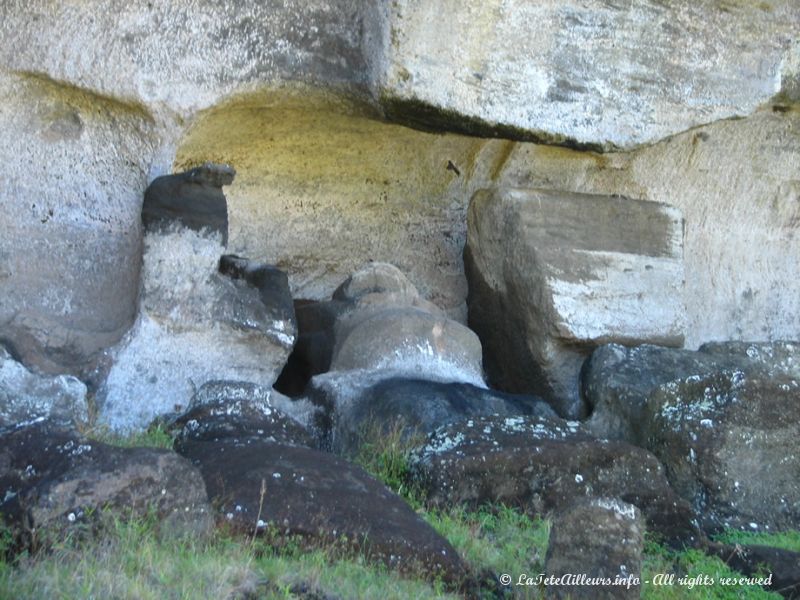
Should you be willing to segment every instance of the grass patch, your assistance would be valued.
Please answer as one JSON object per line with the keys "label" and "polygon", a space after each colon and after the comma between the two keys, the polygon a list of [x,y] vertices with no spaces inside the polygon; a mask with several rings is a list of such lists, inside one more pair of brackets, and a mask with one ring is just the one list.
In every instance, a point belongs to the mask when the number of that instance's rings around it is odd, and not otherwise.
{"label": "grass patch", "polygon": [[797,552],[800,552],[800,531],[790,531],[771,533],[742,531],[730,529],[716,536],[714,540],[728,544],[753,545],[761,545],[774,547]]}
{"label": "grass patch", "polygon": [[422,435],[408,434],[402,420],[398,420],[388,426],[372,423],[363,427],[359,435],[360,440],[359,449],[353,460],[403,498],[414,508],[418,510],[422,508],[422,495],[419,489],[412,483],[410,454],[425,440]]}
{"label": "grass patch", "polygon": [[[719,558],[710,556],[698,550],[690,549],[678,552],[670,550],[648,539],[645,544],[645,558],[642,570],[642,581],[651,581],[644,584],[642,590],[642,599],[649,600],[731,600],[737,599],[748,600],[778,600],[782,598],[779,594],[766,591],[758,586],[744,586],[728,587],[717,583],[722,577],[743,577],[740,573],[731,569]],[[675,574],[675,582],[671,585],[655,585],[652,578],[659,574]],[[705,576],[714,579],[715,585],[696,585],[690,588],[689,583],[692,579]],[[685,583],[681,586],[679,578],[686,578]]]}
{"label": "grass patch", "polygon": [[[549,540],[550,526],[549,521],[526,516],[517,510],[504,506],[492,507],[487,506],[474,511],[456,508],[446,512],[434,511],[422,513],[423,518],[455,547],[461,556],[471,565],[475,572],[491,572],[496,575],[509,574],[516,580],[522,574],[533,576],[544,571],[544,563]],[[540,590],[521,587],[514,590],[516,598],[539,598]]]}
{"label": "grass patch", "polygon": [[213,598],[294,598],[303,590],[326,592],[342,598],[453,598],[424,582],[406,579],[358,560],[333,560],[322,550],[304,553],[293,552],[283,555],[240,538],[235,539],[220,533],[211,541],[160,539],[149,520],[118,522],[100,540],[85,542],[69,539],[57,545],[45,554],[21,558],[15,568],[3,563],[0,567],[0,598],[33,599],[47,598],[64,599],[105,598],[147,600]]}
{"label": "grass patch", "polygon": [[171,449],[173,445],[173,438],[171,434],[167,432],[163,425],[159,423],[150,427],[146,430],[133,432],[129,434],[122,434],[114,432],[103,426],[96,426],[87,430],[82,432],[87,438],[120,447],[151,447]]}

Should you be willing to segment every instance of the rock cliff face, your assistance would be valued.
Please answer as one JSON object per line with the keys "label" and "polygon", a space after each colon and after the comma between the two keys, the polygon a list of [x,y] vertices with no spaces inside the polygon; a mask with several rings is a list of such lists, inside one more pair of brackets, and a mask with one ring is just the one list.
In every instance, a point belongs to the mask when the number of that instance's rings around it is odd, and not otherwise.
{"label": "rock cliff face", "polygon": [[0,339],[26,364],[42,371],[80,373],[129,329],[136,316],[142,237],[139,219],[143,191],[155,177],[211,161],[231,164],[239,175],[227,190],[231,252],[265,259],[288,273],[294,297],[322,300],[349,274],[369,260],[391,262],[401,268],[424,297],[461,322],[467,321],[467,287],[462,261],[468,201],[477,190],[502,186],[622,196],[674,206],[684,215],[685,345],[691,348],[709,340],[795,338],[800,336],[797,227],[800,219],[798,101],[800,6],[788,0],[758,3],[560,2],[522,3],[321,0],[283,3],[279,10],[251,0],[224,2],[86,0],[71,3],[11,1],[0,7],[0,121],[7,138],[0,153],[4,165],[0,284]]}
{"label": "rock cliff face", "polygon": [[[348,453],[375,453],[394,438],[417,446],[399,477],[430,509],[501,503],[541,517],[559,510],[546,571],[575,570],[583,560],[596,575],[639,571],[643,526],[673,542],[731,557],[734,551],[705,537],[721,526],[770,531],[800,524],[797,452],[800,316],[800,4],[797,0],[392,0],[70,0],[3,0],[0,4],[0,462],[0,510],[19,550],[32,545],[35,528],[69,531],[102,508],[154,503],[168,529],[205,532],[214,521],[249,537],[277,528],[326,549],[338,540],[399,570],[439,577],[469,597],[470,566],[397,495],[347,460]],[[153,424],[177,434],[175,453],[98,445],[73,429],[141,430]],[[744,570],[794,560],[768,548],[736,555]],[[775,581],[791,581],[791,568],[778,567]]]}
{"label": "rock cliff face", "polygon": [[605,150],[628,148],[654,142],[695,126],[730,117],[746,115],[781,92],[795,93],[797,36],[800,8],[790,0],[765,3],[716,1],[688,2],[573,0],[462,2],[455,0],[402,0],[391,3],[391,30],[381,82],[382,99],[397,117],[424,124],[448,125],[464,131],[562,143]]}

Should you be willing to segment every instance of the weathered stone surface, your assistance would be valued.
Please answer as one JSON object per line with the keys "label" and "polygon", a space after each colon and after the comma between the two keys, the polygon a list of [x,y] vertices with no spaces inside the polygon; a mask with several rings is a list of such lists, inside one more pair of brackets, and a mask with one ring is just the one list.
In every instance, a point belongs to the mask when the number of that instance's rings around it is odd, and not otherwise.
{"label": "weathered stone surface", "polygon": [[[682,49],[707,44],[704,28],[720,26],[719,66],[728,64],[729,48],[736,47],[737,77],[720,76],[716,83],[753,99],[750,57],[758,55],[771,88],[782,91],[776,108],[739,121],[720,121],[631,153],[604,155],[453,135],[431,135],[380,122],[372,101],[349,96],[396,72],[392,48],[415,43],[402,32],[407,28],[421,34],[417,17],[436,7],[343,0],[283,3],[280,9],[245,0],[228,7],[205,0],[149,5],[96,0],[57,7],[47,0],[13,1],[0,6],[0,54],[7,155],[3,155],[13,209],[0,248],[11,260],[0,260],[0,332],[26,364],[57,371],[81,369],[86,357],[117,341],[134,319],[139,265],[138,211],[143,189],[153,176],[188,169],[211,159],[233,164],[241,174],[230,194],[231,252],[266,257],[289,273],[296,296],[325,299],[342,278],[367,259],[397,262],[425,296],[462,321],[466,290],[460,256],[463,247],[465,200],[476,190],[496,183],[638,197],[678,205],[687,217],[686,259],[691,348],[709,339],[796,337],[800,335],[796,224],[797,87],[800,53],[790,32],[797,28],[796,9],[783,0],[763,9],[742,4],[680,8],[640,1],[621,7],[546,3],[530,9],[553,15],[554,22],[512,17],[524,31],[599,31],[622,13],[638,17],[653,10],[656,39],[680,39]],[[645,57],[647,70],[664,76],[636,83],[651,91],[667,81],[681,80],[676,67],[655,61],[649,37],[622,49],[614,44],[590,43],[582,75],[629,73],[611,60],[619,53]],[[692,72],[687,85],[651,97],[680,99],[681,110],[707,112],[701,122],[719,119],[718,106],[684,101],[709,81]],[[432,18],[428,43],[443,45],[436,57],[459,54],[436,83],[442,90],[455,82],[451,65],[469,62],[462,41],[441,35]],[[471,3],[459,6],[449,18],[465,19],[472,26],[510,19],[512,4],[497,10]],[[612,118],[621,106],[627,121],[646,123],[659,115],[623,103],[596,113],[594,121]],[[549,83],[557,97],[574,73],[555,70]],[[587,87],[570,106],[584,107],[587,94],[602,104],[612,97]],[[514,103],[523,113],[561,106],[564,102]],[[278,88],[276,81],[302,81],[314,87]],[[484,119],[502,102],[479,102]],[[675,10],[682,16],[659,31],[658,24]],[[492,65],[474,69],[490,85]],[[543,36],[525,34],[526,44],[549,43]],[[502,88],[504,95],[525,94],[523,85]],[[751,45],[769,30],[769,48]],[[637,98],[627,84],[609,91]],[[565,21],[593,14],[586,27]],[[752,111],[752,103],[737,100],[734,110]],[[687,126],[670,117],[670,133]],[[642,29],[614,27],[623,37]],[[413,20],[394,23],[406,11]],[[456,113],[456,125],[470,123]],[[684,24],[699,28],[691,36]]]}
{"label": "weathered stone surface", "polygon": [[[754,581],[761,580],[768,580],[768,585],[764,586],[768,590],[776,592],[788,599],[800,598],[800,553],[778,548],[756,545],[732,545],[717,543],[710,543],[707,551],[711,554],[717,556],[732,568],[744,574],[746,578]],[[762,585],[755,582],[753,585]]]}
{"label": "weathered stone surface", "polygon": [[788,341],[760,342],[752,342],[733,341],[729,342],[713,342],[704,344],[699,348],[699,352],[717,359],[722,364],[738,363],[741,358],[741,368],[748,372],[758,373],[769,379],[800,379],[800,343]]}
{"label": "weathered stone surface", "polygon": [[613,340],[629,344],[649,341],[671,345],[683,344],[684,311],[682,304],[682,220],[679,212],[669,206],[623,198],[570,194],[552,191],[503,189],[479,191],[470,203],[465,261],[469,285],[469,321],[483,342],[485,365],[491,381],[501,389],[521,393],[535,393],[550,401],[562,417],[579,418],[587,414],[578,390],[581,363],[596,345]]}
{"label": "weathered stone surface", "polygon": [[[645,526],[639,510],[634,506],[613,498],[596,498],[589,500],[582,500],[556,513],[552,523],[545,567],[546,577],[559,581],[545,588],[545,598],[594,599],[640,599]],[[570,578],[583,576],[592,583],[573,582]]]}
{"label": "weathered stone surface", "polygon": [[364,86],[369,65],[366,57],[372,56],[377,23],[373,24],[373,3],[348,0],[292,0],[276,8],[255,0],[240,0],[226,6],[209,0],[143,4],[132,4],[119,0],[98,0],[70,5],[54,5],[47,0],[28,2],[13,0],[0,7],[0,61],[7,69],[47,73],[55,79],[94,89],[103,94],[169,110],[185,117],[248,84],[278,80],[299,80],[313,83]]}
{"label": "weathered stone surface", "polygon": [[485,503],[501,503],[521,507],[530,514],[544,515],[583,497],[612,497],[637,506],[646,517],[649,528],[663,536],[668,542],[693,544],[700,539],[690,506],[670,488],[663,467],[653,455],[642,449],[624,443],[597,439],[582,431],[579,423],[538,417],[476,417],[440,428],[414,456],[414,479],[424,488],[428,503],[436,508],[462,504],[476,506]]}
{"label": "weathered stone surface", "polygon": [[221,188],[232,183],[236,172],[229,166],[208,163],[186,172],[158,177],[150,184],[145,192],[142,210],[142,220],[146,231],[158,230],[164,227],[168,228],[177,222],[186,227],[200,231],[204,230],[221,235],[223,245],[227,244],[228,226],[227,203]]}
{"label": "weathered stone surface", "polygon": [[[45,76],[6,73],[0,63],[0,128],[4,135],[0,156],[3,166],[0,223],[0,338],[26,366],[52,374],[79,373],[105,348],[117,342],[134,321],[141,260],[141,236],[138,212],[156,142],[155,124],[145,109],[56,82]],[[8,21],[1,17],[3,31],[0,47],[6,47]],[[6,2],[0,9],[3,13],[10,8]]]}
{"label": "weathered stone surface", "polygon": [[458,379],[478,384],[482,383],[481,344],[477,335],[465,326],[447,318],[414,308],[385,309],[360,319],[357,324],[350,322],[350,329],[335,346],[330,367],[332,371],[346,371],[358,369],[373,370],[395,369],[399,371],[415,372],[423,376],[426,371],[441,371],[452,370]]}
{"label": "weathered stone surface", "polygon": [[783,382],[747,377],[740,372],[724,372],[701,378],[691,378],[666,384],[649,396],[643,427],[648,433],[647,447],[666,465],[668,478],[676,491],[695,506],[706,528],[713,529],[723,526],[746,527],[756,530],[800,528],[800,453],[796,442],[800,437],[800,384],[797,380]]}
{"label": "weathered stone surface", "polygon": [[181,448],[186,441],[212,441],[225,438],[243,439],[251,437],[289,445],[312,446],[313,442],[305,428],[296,421],[281,412],[271,403],[268,396],[263,400],[245,398],[233,399],[227,398],[196,404],[170,424],[171,429],[177,430],[176,447]]}
{"label": "weathered stone surface", "polygon": [[796,527],[800,519],[800,488],[796,477],[800,469],[800,456],[795,450],[800,428],[800,382],[796,379],[800,345],[793,343],[753,344],[735,343],[709,345],[696,352],[647,346],[628,348],[612,345],[598,349],[587,363],[584,375],[584,391],[595,408],[587,427],[597,435],[627,440],[649,449],[665,464],[671,485],[703,515],[703,526],[713,529],[729,525],[751,529]]}
{"label": "weathered stone surface", "polygon": [[[350,397],[349,388],[363,389],[381,379],[400,377],[438,381],[463,382],[484,387],[480,342],[476,334],[463,325],[444,316],[441,310],[422,298],[411,282],[394,266],[383,263],[372,263],[355,272],[337,288],[330,301],[298,304],[299,342],[277,385],[278,389],[297,395],[301,395],[312,376],[323,377],[317,387],[342,389],[345,397]],[[329,407],[337,398],[319,398],[315,400]]]}
{"label": "weathered stone surface", "polygon": [[[200,114],[178,144],[173,169],[188,169],[212,157],[237,168],[236,184],[225,190],[229,205],[230,251],[247,256],[263,256],[288,273],[295,298],[327,300],[342,281],[369,261],[393,263],[412,281],[422,298],[436,304],[454,319],[464,322],[466,287],[461,256],[464,242],[466,202],[478,182],[485,182],[501,143],[492,144],[491,156],[478,161],[478,154],[490,141],[462,136],[428,134],[392,124],[382,123],[373,108],[348,96],[315,89],[291,87],[241,95]],[[459,173],[447,166],[452,161]]]}
{"label": "weathered stone surface", "polygon": [[34,374],[12,358],[10,354],[0,344],[0,430],[22,424],[48,419],[67,427],[88,421],[87,388],[81,381],[72,376],[62,375],[54,377],[41,376]]}
{"label": "weathered stone surface", "polygon": [[637,445],[646,446],[649,433],[647,427],[647,405],[653,403],[652,395],[667,384],[682,384],[686,381],[698,380],[721,374],[729,377],[738,372],[770,380],[799,379],[800,369],[800,344],[789,342],[761,343],[735,342],[705,344],[697,351],[673,349],[650,345],[629,348],[614,344],[605,345],[595,350],[584,366],[581,379],[582,391],[592,410],[592,414],[586,425],[591,432],[599,437],[621,440]]}
{"label": "weathered stone surface", "polygon": [[207,527],[212,524],[208,519],[210,510],[203,481],[199,473],[187,460],[168,450],[152,448],[120,448],[82,438],[44,423],[31,427],[16,428],[0,437],[0,461],[4,475],[0,481],[3,496],[0,511],[21,543],[40,541],[48,534],[58,534],[76,523],[89,522],[111,514],[124,518],[142,516],[153,510],[170,529],[188,527],[197,532],[197,524],[205,521]]}
{"label": "weathered stone surface", "polygon": [[208,405],[229,404],[233,405],[254,407],[258,410],[275,409],[280,413],[289,417],[304,427],[309,426],[315,408],[309,401],[301,399],[291,399],[272,388],[259,385],[251,382],[223,380],[213,380],[202,385],[192,399],[186,412]]}
{"label": "weathered stone surface", "polygon": [[[422,332],[414,332],[425,338],[425,343],[433,332],[433,326],[426,332],[428,322],[439,317],[441,321],[440,328],[449,325],[462,338],[467,350],[474,347],[478,339],[445,320],[440,310],[434,305],[422,298],[416,288],[398,268],[388,263],[370,263],[351,274],[334,292],[330,300],[321,302],[303,302],[296,307],[299,334],[297,346],[293,356],[302,365],[309,376],[325,372],[331,369],[335,356],[338,362],[351,363],[343,368],[362,368],[372,359],[386,360],[387,353],[394,358],[394,345],[413,345],[415,340],[408,340],[394,335],[389,343],[376,354],[368,351],[359,352],[359,345],[348,342],[348,336],[364,322],[372,317],[386,315],[402,327],[404,314],[411,322],[422,321]],[[369,337],[370,327],[365,327],[356,337],[360,338]],[[389,311],[406,311],[396,316],[389,315]],[[376,343],[380,344],[380,336],[376,335]],[[338,356],[344,346],[343,358]]]}
{"label": "weathered stone surface", "polygon": [[207,381],[223,379],[248,381],[268,387],[274,383],[294,344],[296,329],[290,295],[286,279],[268,277],[269,269],[237,259],[240,268],[232,278],[217,271],[222,248],[218,236],[201,234],[191,229],[178,228],[162,233],[148,233],[145,238],[143,277],[142,313],[136,326],[114,352],[114,364],[98,394],[101,421],[119,430],[144,427],[156,416],[179,411],[187,407],[197,388]]}
{"label": "weathered stone surface", "polygon": [[235,530],[249,535],[265,532],[299,538],[304,544],[328,547],[335,543],[346,549],[361,549],[371,560],[385,563],[391,568],[440,576],[453,583],[466,578],[467,568],[450,544],[421,519],[406,503],[358,467],[330,454],[302,447],[284,445],[248,438],[238,442],[231,439],[215,442],[186,441],[179,450],[198,466],[205,480],[211,500],[219,505],[220,517]]}
{"label": "weathered stone surface", "polygon": [[555,418],[555,414],[545,401],[532,396],[506,394],[464,383],[453,383],[397,377],[385,379],[383,375],[367,372],[345,373],[334,372],[314,377],[307,396],[319,408],[312,422],[320,445],[347,453],[357,448],[364,436],[401,427],[407,437],[427,436],[439,427],[472,416],[508,416],[531,415]]}
{"label": "weathered stone surface", "polygon": [[401,0],[390,5],[390,29],[379,86],[382,101],[390,117],[410,123],[501,137],[537,139],[609,149],[649,143],[712,121],[749,114],[795,81],[800,9],[792,0],[784,0],[764,5],[715,1],[702,3],[664,3],[645,0],[621,3],[567,1],[484,3],[476,2]]}
{"label": "weathered stone surface", "polygon": [[43,420],[30,425],[4,430],[0,436],[0,499],[2,508],[0,515],[19,521],[23,520],[18,495],[35,486],[52,468],[60,466],[64,462],[69,465],[74,459],[82,454],[80,438],[74,431],[65,429],[47,420]]}
{"label": "weathered stone surface", "polygon": [[722,121],[687,132],[635,152],[601,155],[530,144],[514,144],[507,148],[496,184],[513,187],[545,187],[592,194],[617,194],[674,205],[683,213],[685,225],[684,243],[685,303],[687,310],[686,347],[693,349],[711,340],[759,340],[800,339],[800,262],[795,259],[798,254],[798,224],[800,220],[800,160],[800,110],[764,110],[747,119]]}

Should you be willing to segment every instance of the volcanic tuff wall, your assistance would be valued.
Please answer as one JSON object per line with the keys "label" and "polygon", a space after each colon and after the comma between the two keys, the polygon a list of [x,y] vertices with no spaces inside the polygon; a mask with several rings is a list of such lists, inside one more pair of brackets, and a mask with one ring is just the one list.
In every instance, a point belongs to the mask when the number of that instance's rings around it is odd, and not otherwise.
{"label": "volcanic tuff wall", "polygon": [[753,2],[740,0],[583,2],[291,0],[277,4],[249,0],[156,0],[134,3],[117,0],[8,0],[0,6],[0,129],[4,132],[0,222],[0,336],[27,364],[49,371],[75,370],[121,337],[135,317],[141,250],[140,207],[144,190],[153,177],[209,160],[232,163],[239,177],[229,189],[230,251],[276,263],[289,273],[295,296],[324,299],[348,273],[368,260],[391,261],[405,271],[421,293],[458,319],[465,319],[466,286],[461,256],[466,234],[466,207],[475,190],[497,185],[621,195],[678,206],[684,216],[686,346],[727,338],[800,338],[800,110],[800,6],[792,0]]}

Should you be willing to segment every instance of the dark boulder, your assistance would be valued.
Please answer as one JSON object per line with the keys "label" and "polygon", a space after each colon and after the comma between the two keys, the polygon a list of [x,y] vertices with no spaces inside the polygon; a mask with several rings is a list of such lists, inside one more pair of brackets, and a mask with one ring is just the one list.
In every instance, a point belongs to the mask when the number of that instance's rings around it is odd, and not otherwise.
{"label": "dark boulder", "polygon": [[441,426],[472,416],[509,416],[530,415],[548,417],[557,416],[547,403],[533,396],[507,394],[465,383],[446,383],[426,380],[397,377],[382,379],[375,376],[345,372],[329,374],[313,378],[308,398],[328,412],[324,421],[330,423],[332,430],[322,432],[322,438],[335,450],[347,453],[356,450],[364,435],[385,433],[394,428],[402,428],[405,437],[426,436]]}
{"label": "dark boulder", "polygon": [[800,455],[797,451],[797,442],[800,438],[800,384],[745,377],[740,371],[721,373],[669,383],[655,391],[649,398],[642,427],[647,434],[647,447],[664,463],[672,488],[695,507],[704,528],[712,531],[724,527],[747,528],[751,530],[774,530],[800,527]]}
{"label": "dark boulder", "polygon": [[800,345],[788,342],[764,343],[729,342],[705,345],[698,352],[647,346],[633,348],[611,345],[596,350],[583,369],[584,392],[595,410],[586,426],[596,435],[629,441],[653,452],[665,466],[673,488],[701,514],[703,527],[712,531],[727,525],[752,529],[796,528],[800,523],[800,455],[793,451],[800,436]]}
{"label": "dark boulder", "polygon": [[[800,598],[800,552],[759,545],[733,545],[717,543],[711,543],[707,549],[708,553],[718,557],[729,566],[743,574],[757,585],[762,585],[767,589],[781,594],[784,598],[793,599]],[[766,580],[766,585],[757,582]]]}
{"label": "dark boulder", "polygon": [[662,466],[653,454],[625,443],[597,439],[582,430],[578,423],[538,417],[476,417],[443,427],[430,436],[425,446],[413,455],[412,478],[422,489],[430,506],[441,508],[462,504],[473,507],[490,502],[522,507],[528,514],[545,515],[582,497],[613,497],[634,505],[642,511],[650,528],[670,543],[692,545],[701,540],[691,507],[670,488]]}
{"label": "dark boulder", "polygon": [[[581,600],[579,599],[601,600],[640,599],[644,540],[644,524],[639,511],[635,506],[612,498],[580,499],[554,515],[546,558],[545,571],[546,578],[552,578],[550,584],[545,578],[545,598]],[[583,575],[587,580],[581,581]]]}
{"label": "dark boulder", "polygon": [[623,440],[639,445],[645,444],[647,436],[641,426],[649,396],[658,388],[669,383],[726,371],[761,375],[769,379],[800,379],[800,345],[789,342],[759,343],[721,342],[705,345],[695,351],[648,345],[629,347],[616,344],[609,344],[597,348],[583,366],[581,380],[582,393],[591,407],[592,415],[586,426],[597,436]]}
{"label": "dark boulder", "polygon": [[369,559],[406,572],[420,572],[458,584],[466,577],[467,568],[452,546],[429,526],[401,499],[359,467],[333,455],[302,447],[270,442],[250,437],[243,440],[227,439],[217,442],[186,440],[178,449],[198,467],[204,478],[211,499],[219,509],[219,518],[234,530],[247,535],[268,533],[297,539],[308,546],[334,547],[363,552]]}
{"label": "dark boulder", "polygon": [[187,460],[168,450],[153,448],[122,448],[83,438],[44,422],[31,427],[20,428],[0,436],[0,490],[3,494],[0,511],[6,524],[11,530],[19,547],[35,546],[48,541],[76,525],[102,523],[102,519],[108,517],[130,518],[153,514],[157,515],[162,528],[166,533],[203,533],[212,525],[204,483],[199,473]]}
{"label": "dark boulder", "polygon": [[220,273],[229,277],[234,280],[242,280],[257,290],[264,307],[267,320],[288,322],[292,324],[292,330],[285,333],[296,337],[296,328],[294,308],[287,274],[274,266],[255,261],[235,255],[223,255],[220,259],[218,269]]}
{"label": "dark boulder", "polygon": [[251,437],[269,441],[292,445],[312,446],[314,442],[308,432],[299,422],[282,412],[275,404],[285,408],[303,404],[299,401],[294,402],[272,390],[246,382],[215,381],[207,383],[198,390],[188,410],[166,423],[167,429],[175,433],[176,447],[180,449],[186,441],[215,441],[229,438],[239,440]]}
{"label": "dark boulder", "polygon": [[147,231],[156,230],[178,223],[188,228],[221,233],[223,244],[227,244],[228,230],[227,203],[221,187],[232,184],[236,172],[231,166],[208,163],[182,173],[162,176],[155,179],[146,190],[142,210],[142,221]]}

